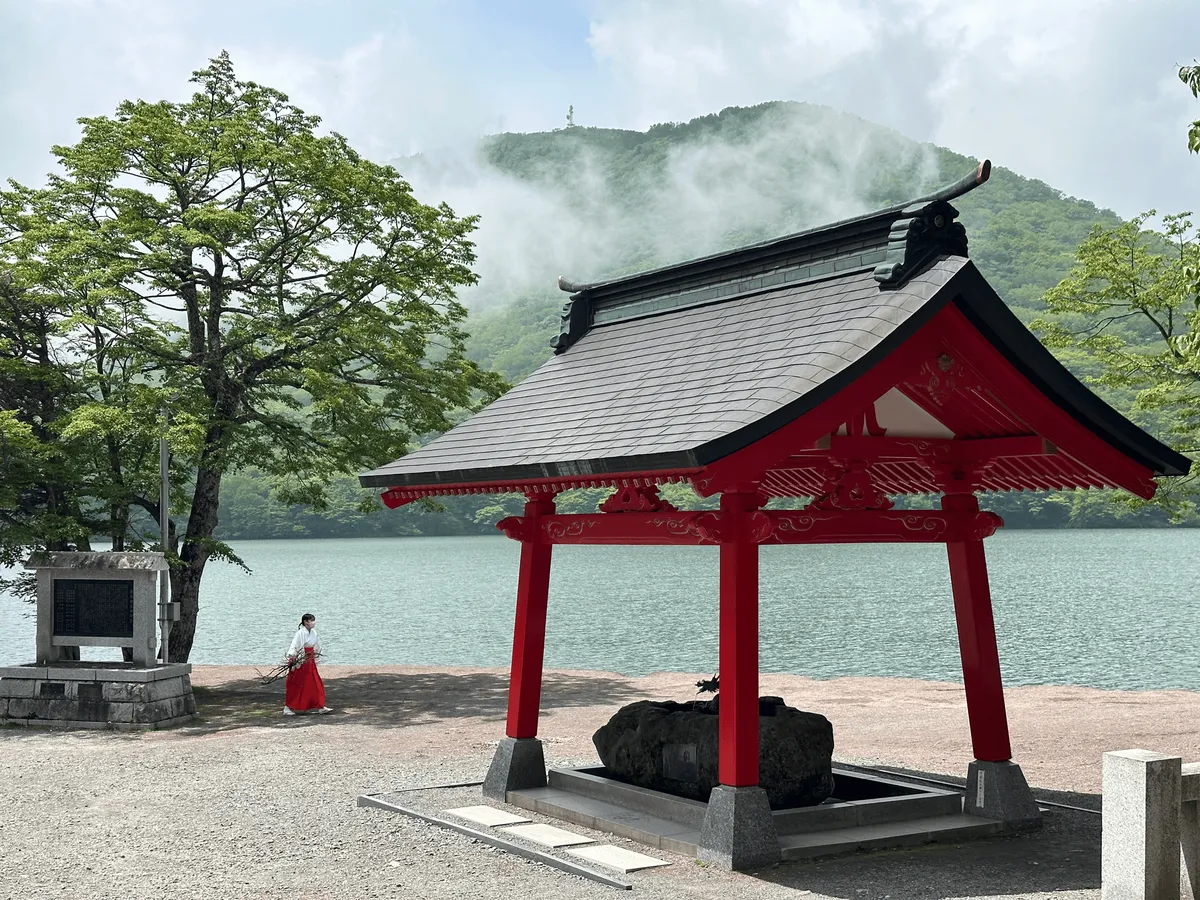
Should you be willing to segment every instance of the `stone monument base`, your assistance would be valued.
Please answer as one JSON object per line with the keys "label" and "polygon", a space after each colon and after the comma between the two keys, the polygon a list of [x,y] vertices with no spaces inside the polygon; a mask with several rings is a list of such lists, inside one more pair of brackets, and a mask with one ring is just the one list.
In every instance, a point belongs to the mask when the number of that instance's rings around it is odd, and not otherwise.
{"label": "stone monument base", "polygon": [[131,664],[87,662],[59,662],[48,666],[28,665],[0,667],[0,724],[73,728],[106,728],[131,731],[159,729],[184,723],[195,717],[196,707],[190,680],[191,664],[171,664],[149,668],[136,667]]}

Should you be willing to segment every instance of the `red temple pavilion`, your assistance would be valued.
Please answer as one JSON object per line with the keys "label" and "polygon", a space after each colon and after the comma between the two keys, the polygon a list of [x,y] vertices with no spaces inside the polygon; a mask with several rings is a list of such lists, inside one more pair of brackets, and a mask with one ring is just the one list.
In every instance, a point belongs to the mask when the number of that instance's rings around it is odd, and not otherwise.
{"label": "red temple pavilion", "polygon": [[[558,285],[570,294],[552,359],[494,403],[416,452],[359,477],[393,508],[426,496],[520,491],[527,499],[523,515],[502,520],[497,527],[521,545],[507,728],[485,784],[485,795],[503,800],[508,792],[545,784],[546,772],[537,734],[551,554],[557,544],[674,544],[719,546],[720,783],[708,803],[700,856],[735,868],[779,858],[759,778],[758,549],[761,544],[933,542],[946,544],[973,749],[965,811],[1023,827],[1039,813],[1011,751],[983,543],[1003,522],[979,506],[980,494],[998,491],[1115,487],[1149,499],[1159,476],[1183,476],[1191,463],[1115,412],[1071,375],[1011,313],[967,256],[967,237],[950,201],[988,180],[989,162],[956,185],[910,203],[760,244],[602,283]],[[602,486],[616,489],[594,514],[556,514],[555,495],[567,489]],[[719,497],[719,511],[679,511],[659,496],[659,484],[686,482],[702,497]],[[939,510],[896,510],[891,496],[938,493]],[[812,498],[801,511],[766,508],[773,498]]]}

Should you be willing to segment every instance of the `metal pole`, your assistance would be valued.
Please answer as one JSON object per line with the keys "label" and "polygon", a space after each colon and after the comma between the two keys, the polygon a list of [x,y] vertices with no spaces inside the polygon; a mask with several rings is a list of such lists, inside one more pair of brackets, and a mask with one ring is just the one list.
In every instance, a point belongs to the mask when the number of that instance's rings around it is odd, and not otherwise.
{"label": "metal pole", "polygon": [[[169,548],[169,449],[164,431],[169,423],[169,408],[163,404],[163,422],[164,432],[159,444],[160,469],[159,520],[160,537],[164,556]],[[162,643],[161,657],[163,666],[169,663],[169,637],[171,626],[169,615],[169,570],[160,572],[160,616]]]}

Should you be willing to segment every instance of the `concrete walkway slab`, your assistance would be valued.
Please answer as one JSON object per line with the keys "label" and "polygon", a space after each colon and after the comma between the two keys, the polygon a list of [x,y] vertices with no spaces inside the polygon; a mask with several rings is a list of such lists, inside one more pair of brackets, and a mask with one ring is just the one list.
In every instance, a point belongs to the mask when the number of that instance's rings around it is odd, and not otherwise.
{"label": "concrete walkway slab", "polygon": [[600,865],[625,873],[651,868],[670,865],[671,863],[612,845],[597,845],[575,849],[570,849],[565,852]]}
{"label": "concrete walkway slab", "polygon": [[444,813],[489,827],[503,826],[530,822],[528,818],[517,815],[485,805],[478,805],[445,810]]}
{"label": "concrete walkway slab", "polygon": [[542,824],[530,824],[526,825],[518,825],[501,829],[505,833],[553,848],[595,843],[593,839],[581,836],[553,826]]}

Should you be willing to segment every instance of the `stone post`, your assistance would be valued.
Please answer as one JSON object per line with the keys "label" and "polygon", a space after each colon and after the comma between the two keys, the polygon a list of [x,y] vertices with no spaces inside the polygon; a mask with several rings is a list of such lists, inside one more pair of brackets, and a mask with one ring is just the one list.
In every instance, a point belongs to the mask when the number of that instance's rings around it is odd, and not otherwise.
{"label": "stone post", "polygon": [[1181,765],[1180,841],[1181,845],[1181,895],[1184,900],[1200,900],[1200,763],[1190,763]]}
{"label": "stone post", "polygon": [[1180,839],[1181,759],[1140,749],[1104,753],[1103,759],[1102,900],[1180,900]]}

